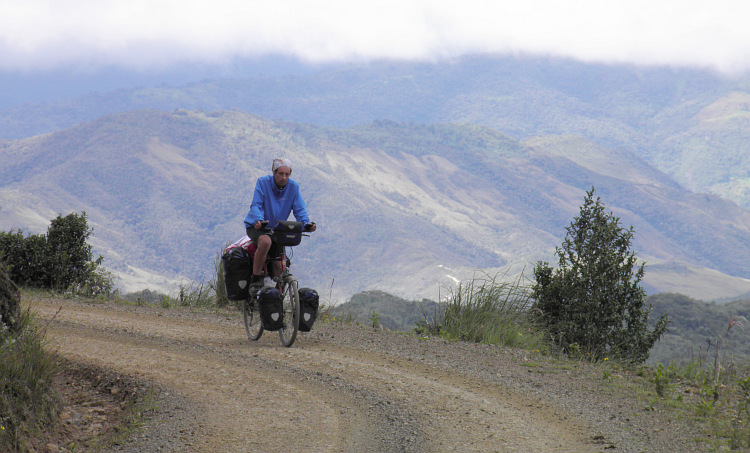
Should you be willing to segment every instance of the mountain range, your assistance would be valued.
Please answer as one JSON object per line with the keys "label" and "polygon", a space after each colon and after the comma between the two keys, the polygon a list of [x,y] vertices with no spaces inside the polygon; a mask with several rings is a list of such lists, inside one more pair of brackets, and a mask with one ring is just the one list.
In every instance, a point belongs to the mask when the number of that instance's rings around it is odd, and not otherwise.
{"label": "mountain range", "polygon": [[300,183],[312,218],[321,227],[294,250],[293,270],[302,282],[335,299],[366,290],[380,290],[403,297],[439,299],[442,288],[481,273],[527,273],[538,260],[554,262],[554,252],[591,187],[624,226],[635,226],[634,252],[647,263],[645,285],[648,293],[675,292],[703,300],[735,297],[750,292],[750,161],[747,142],[750,99],[746,80],[731,80],[699,71],[593,65],[557,60],[480,57],[428,64],[385,62],[339,67],[297,76],[206,81],[180,86],[123,89],[46,103],[28,104],[0,111],[0,217],[0,228],[42,233],[56,214],[85,211],[94,230],[92,245],[127,290],[174,285],[179,281],[211,278],[220,249],[244,234],[242,221],[248,209],[256,177],[269,173],[271,158],[283,155],[295,162],[292,177]]}

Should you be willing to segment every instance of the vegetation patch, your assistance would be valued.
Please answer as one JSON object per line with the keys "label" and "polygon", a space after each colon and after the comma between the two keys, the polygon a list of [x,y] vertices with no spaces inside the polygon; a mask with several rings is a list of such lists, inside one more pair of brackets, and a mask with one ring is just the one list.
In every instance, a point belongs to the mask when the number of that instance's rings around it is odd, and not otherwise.
{"label": "vegetation patch", "polygon": [[39,327],[30,312],[24,311],[15,330],[10,330],[4,323],[0,322],[0,374],[2,381],[0,388],[0,451],[26,451],[36,447],[33,442],[46,428],[56,422],[61,406],[61,399],[53,385],[55,376],[58,370],[58,361],[45,349],[46,345],[43,328]]}
{"label": "vegetation patch", "polygon": [[86,242],[94,230],[88,226],[86,212],[80,214],[72,213],[64,217],[60,215],[52,220],[46,235],[26,235],[20,230],[12,230],[8,232],[0,232],[0,256],[7,267],[10,279],[18,286],[42,288],[93,296],[110,294],[114,284],[113,276],[100,266],[104,257],[93,258],[91,245]]}
{"label": "vegetation patch", "polygon": [[491,276],[485,274],[474,278],[470,281],[459,285],[457,289],[450,291],[442,312],[432,330],[439,329],[445,337],[452,339],[522,348],[530,350],[547,348],[543,332],[536,328],[530,316],[531,300],[531,293],[521,279],[509,280],[500,275]]}

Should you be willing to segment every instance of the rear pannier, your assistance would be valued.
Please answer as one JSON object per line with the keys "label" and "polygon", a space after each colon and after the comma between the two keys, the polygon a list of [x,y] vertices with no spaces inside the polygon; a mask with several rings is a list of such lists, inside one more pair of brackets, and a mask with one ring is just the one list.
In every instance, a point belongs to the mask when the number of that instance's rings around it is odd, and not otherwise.
{"label": "rear pannier", "polygon": [[258,302],[261,322],[264,329],[270,331],[275,331],[283,328],[283,302],[278,289],[274,287],[263,287],[258,293]]}
{"label": "rear pannier", "polygon": [[298,290],[300,302],[300,314],[299,331],[305,332],[309,332],[312,328],[317,316],[319,305],[319,296],[316,290],[309,288],[302,288]]}
{"label": "rear pannier", "polygon": [[227,298],[231,300],[246,300],[249,296],[249,285],[252,272],[252,258],[247,250],[242,247],[234,247],[227,250],[222,257],[225,285]]}

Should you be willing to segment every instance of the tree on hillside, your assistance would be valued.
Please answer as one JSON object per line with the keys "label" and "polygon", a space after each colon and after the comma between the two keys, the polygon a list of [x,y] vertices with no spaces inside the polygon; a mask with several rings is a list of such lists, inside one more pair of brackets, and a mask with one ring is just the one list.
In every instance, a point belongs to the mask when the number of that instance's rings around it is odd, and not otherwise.
{"label": "tree on hillside", "polygon": [[46,235],[33,235],[25,236],[21,230],[0,233],[0,255],[7,268],[10,279],[18,285],[63,290],[76,290],[95,295],[110,292],[113,285],[112,276],[100,267],[103,257],[93,260],[91,247],[87,242],[93,230],[88,225],[85,211],[80,214],[72,213],[64,217],[60,215],[53,219]]}
{"label": "tree on hillside", "polygon": [[46,251],[49,261],[49,268],[52,287],[59,289],[65,289],[77,282],[85,281],[88,272],[87,263],[92,262],[92,250],[87,241],[93,231],[88,225],[85,211],[80,215],[72,213],[64,217],[60,216],[52,220],[47,233],[47,246]]}
{"label": "tree on hillside", "polygon": [[40,287],[45,285],[48,277],[44,256],[47,240],[46,235],[31,235],[25,236],[21,229],[5,232],[0,232],[0,259],[6,266],[9,278],[16,284],[20,286],[35,286]]}
{"label": "tree on hillside", "polygon": [[667,329],[668,318],[664,314],[651,329],[648,319],[652,306],[645,307],[645,293],[639,284],[644,274],[644,263],[637,267],[637,260],[630,248],[634,228],[622,229],[616,216],[605,212],[605,207],[598,196],[595,200],[593,187],[587,194],[579,214],[567,229],[567,234],[561,248],[556,248],[559,264],[555,271],[545,262],[539,262],[533,270],[536,282],[533,287],[534,307],[542,313],[541,318],[557,343],[567,351],[579,349],[595,360],[607,357],[615,357],[634,362],[644,362],[648,357],[649,351]]}

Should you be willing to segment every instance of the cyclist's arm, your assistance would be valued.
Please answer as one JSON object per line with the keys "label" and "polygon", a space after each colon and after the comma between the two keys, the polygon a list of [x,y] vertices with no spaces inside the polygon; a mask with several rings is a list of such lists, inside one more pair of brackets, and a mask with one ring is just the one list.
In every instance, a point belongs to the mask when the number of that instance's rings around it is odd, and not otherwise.
{"label": "cyclist's arm", "polygon": [[252,202],[248,213],[244,221],[246,229],[253,228],[259,228],[256,226],[258,222],[264,220],[264,205],[265,197],[261,185],[260,180],[257,180],[255,188]]}
{"label": "cyclist's arm", "polygon": [[299,186],[296,186],[296,194],[293,201],[292,206],[292,211],[296,220],[301,223],[306,224],[310,223],[310,219],[306,210],[306,205],[300,191],[299,190]]}

